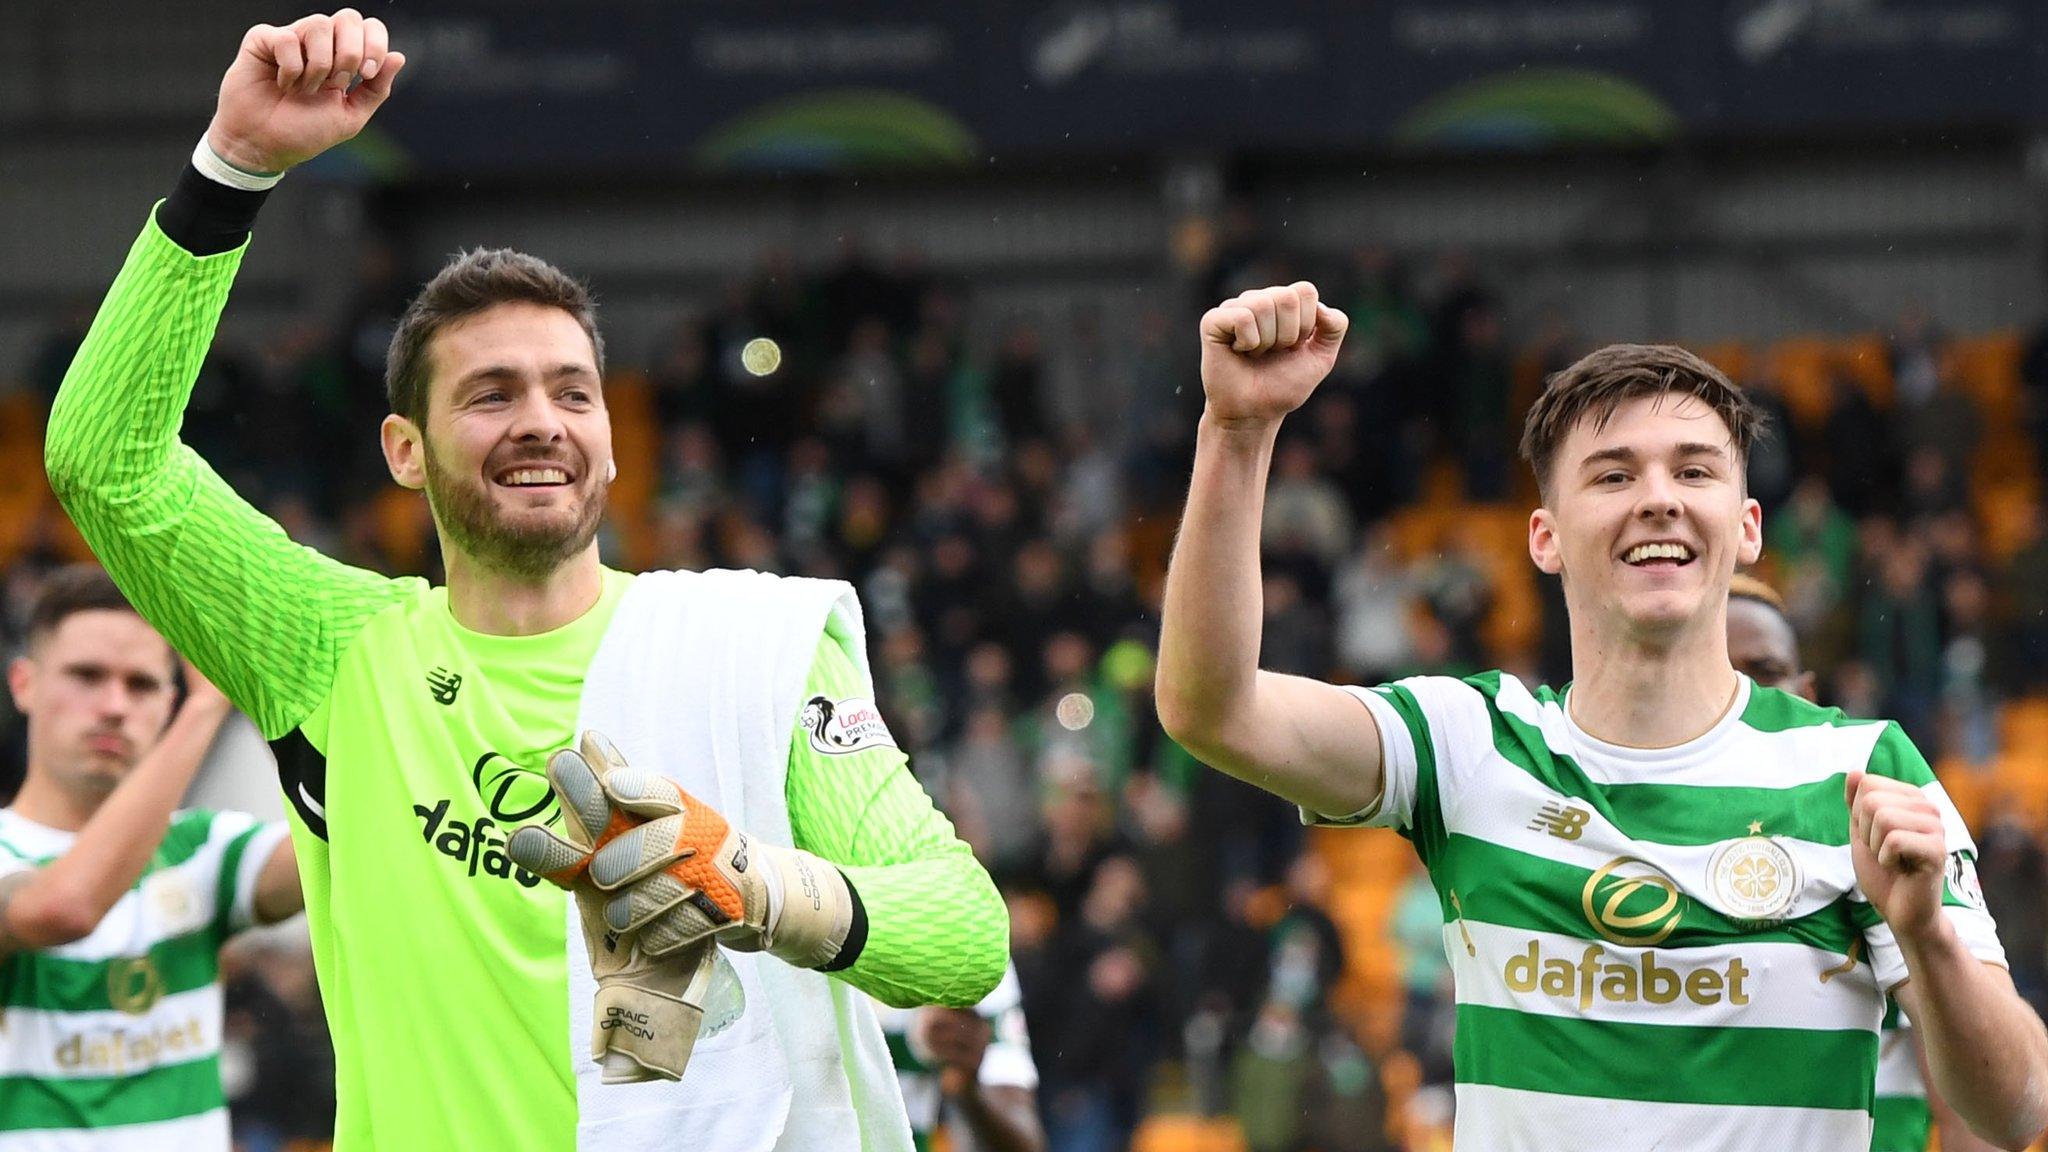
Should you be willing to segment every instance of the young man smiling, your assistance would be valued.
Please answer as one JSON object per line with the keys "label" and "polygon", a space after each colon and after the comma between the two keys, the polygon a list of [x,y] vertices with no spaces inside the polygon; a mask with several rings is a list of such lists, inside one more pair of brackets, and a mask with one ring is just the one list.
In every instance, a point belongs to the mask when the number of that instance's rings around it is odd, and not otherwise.
{"label": "young man smiling", "polygon": [[1442,899],[1458,1002],[1456,1143],[1463,1149],[1645,1149],[1868,1148],[1884,992],[1895,993],[1921,1028],[1937,1086],[1973,1128],[2005,1147],[2022,1148],[2048,1127],[2048,1036],[2014,991],[1992,923],[1973,892],[1969,835],[1922,758],[1894,723],[1856,723],[1743,677],[1730,663],[1724,619],[1733,569],[1759,558],[1762,510],[1746,493],[1743,467],[1760,422],[1754,408],[1718,370],[1677,347],[1612,345],[1557,373],[1527,418],[1522,446],[1543,496],[1529,523],[1528,552],[1541,571],[1561,577],[1569,614],[1575,679],[1564,691],[1526,687],[1513,676],[1420,677],[1368,690],[1260,671],[1259,521],[1271,450],[1282,418],[1305,402],[1333,364],[1347,322],[1303,283],[1244,293],[1205,314],[1201,327],[1205,397],[1190,494],[1167,585],[1158,684],[1158,712],[1169,733],[1211,764],[1295,802],[1316,822],[1394,826],[1413,842]]}
{"label": "young man smiling", "polygon": [[[298,545],[235,494],[177,438],[179,420],[266,191],[290,168],[355,135],[388,96],[404,61],[381,22],[348,9],[248,31],[190,166],[138,238],[52,408],[46,462],[54,490],[136,605],[277,742],[337,1066],[339,1149],[650,1147],[909,1150],[911,1136],[873,1009],[848,984],[892,1004],[975,1004],[997,984],[1007,960],[1007,914],[991,882],[912,777],[873,704],[858,602],[844,584],[743,573],[621,573],[601,566],[594,538],[614,469],[595,310],[583,286],[537,258],[502,250],[459,254],[422,291],[401,320],[390,348],[382,448],[395,481],[428,497],[448,574],[445,588],[351,568]],[[618,812],[645,822],[604,845]],[[713,1011],[693,1058],[697,1009]]]}

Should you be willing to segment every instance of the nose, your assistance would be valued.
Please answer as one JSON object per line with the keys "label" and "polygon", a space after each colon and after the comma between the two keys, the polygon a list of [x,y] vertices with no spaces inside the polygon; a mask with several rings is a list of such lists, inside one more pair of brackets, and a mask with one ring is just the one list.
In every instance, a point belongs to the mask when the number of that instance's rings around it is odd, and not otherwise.
{"label": "nose", "polygon": [[94,706],[103,718],[117,722],[125,719],[133,709],[136,701],[133,691],[117,677],[107,677],[100,684],[94,698]]}
{"label": "nose", "polygon": [[551,443],[561,440],[566,432],[559,411],[542,388],[523,390],[513,409],[511,433],[512,438],[527,443]]}
{"label": "nose", "polygon": [[1668,477],[1653,475],[1646,478],[1636,510],[1637,518],[1649,521],[1676,520],[1683,508]]}

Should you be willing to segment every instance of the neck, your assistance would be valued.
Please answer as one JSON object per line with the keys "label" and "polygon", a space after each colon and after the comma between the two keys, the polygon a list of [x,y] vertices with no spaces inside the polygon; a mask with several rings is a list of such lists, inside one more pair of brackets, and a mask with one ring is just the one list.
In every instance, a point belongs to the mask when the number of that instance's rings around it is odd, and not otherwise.
{"label": "neck", "polygon": [[573,622],[595,606],[603,592],[603,573],[595,543],[555,570],[538,578],[515,575],[483,565],[474,558],[445,546],[450,610],[458,623],[469,630],[489,635],[514,636],[539,635]]}
{"label": "neck", "polygon": [[1687,626],[1672,636],[1654,640],[1629,634],[1604,635],[1598,623],[1580,624],[1590,613],[1572,614],[1573,681],[1568,701],[1572,718],[1586,733],[1610,743],[1639,748],[1664,748],[1682,744],[1704,735],[1725,715],[1740,681],[1728,657],[1723,614]]}
{"label": "neck", "polygon": [[85,798],[67,792],[52,781],[49,773],[41,771],[31,762],[23,785],[10,807],[21,816],[44,826],[70,832],[78,832],[97,810],[104,797]]}

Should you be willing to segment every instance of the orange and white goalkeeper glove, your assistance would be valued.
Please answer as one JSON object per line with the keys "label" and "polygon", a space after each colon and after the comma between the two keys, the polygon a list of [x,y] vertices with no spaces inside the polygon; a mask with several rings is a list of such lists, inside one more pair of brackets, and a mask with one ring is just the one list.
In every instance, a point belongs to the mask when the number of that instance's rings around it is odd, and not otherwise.
{"label": "orange and white goalkeeper glove", "polygon": [[857,900],[839,869],[807,851],[765,843],[731,827],[724,816],[687,793],[671,779],[648,770],[619,765],[602,774],[600,783],[613,810],[647,820],[606,840],[591,857],[587,874],[596,887],[612,894],[605,907],[605,925],[614,932],[633,935],[648,955],[661,956],[711,940],[739,951],[764,951],[794,966],[813,969],[833,966],[855,925]]}
{"label": "orange and white goalkeeper glove", "polygon": [[597,988],[593,1016],[592,1058],[603,1065],[603,1082],[610,1084],[681,1078],[699,1034],[720,964],[715,946],[708,943],[683,952],[669,947],[656,956],[631,936],[610,931],[604,922],[604,906],[611,897],[591,884],[585,872],[593,852],[639,822],[612,809],[601,785],[599,772],[624,763],[611,743],[596,732],[585,732],[579,750],[563,749],[550,758],[547,775],[563,810],[566,839],[536,825],[520,827],[507,839],[507,854],[517,865],[570,891],[577,905]]}

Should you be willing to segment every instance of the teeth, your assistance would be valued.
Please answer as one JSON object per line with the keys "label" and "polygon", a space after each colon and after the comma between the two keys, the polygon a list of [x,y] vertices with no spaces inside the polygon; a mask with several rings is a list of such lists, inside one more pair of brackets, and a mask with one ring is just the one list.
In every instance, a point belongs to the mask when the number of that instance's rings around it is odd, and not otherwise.
{"label": "teeth", "polygon": [[1639,545],[1629,551],[1624,558],[1627,563],[1633,564],[1652,559],[1669,559],[1683,562],[1692,559],[1691,551],[1681,544],[1671,543],[1654,543]]}
{"label": "teeth", "polygon": [[561,470],[550,468],[546,469],[524,469],[511,472],[503,482],[510,486],[567,483],[567,474]]}

